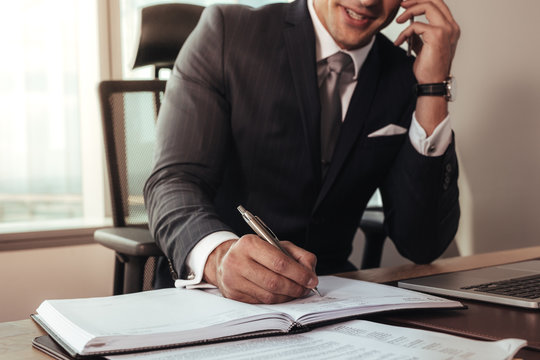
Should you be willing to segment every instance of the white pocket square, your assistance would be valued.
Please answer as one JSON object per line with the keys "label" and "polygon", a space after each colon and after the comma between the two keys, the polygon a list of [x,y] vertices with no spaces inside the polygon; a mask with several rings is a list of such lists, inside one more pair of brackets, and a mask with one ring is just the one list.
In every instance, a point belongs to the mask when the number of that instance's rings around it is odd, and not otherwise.
{"label": "white pocket square", "polygon": [[394,124],[390,124],[369,134],[368,137],[374,137],[387,136],[398,135],[403,134],[407,132],[407,129],[403,127]]}

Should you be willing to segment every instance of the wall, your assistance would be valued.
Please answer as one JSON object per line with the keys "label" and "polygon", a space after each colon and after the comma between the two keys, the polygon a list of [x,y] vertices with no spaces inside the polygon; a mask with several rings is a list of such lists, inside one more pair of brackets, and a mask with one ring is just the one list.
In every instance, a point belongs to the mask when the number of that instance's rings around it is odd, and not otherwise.
{"label": "wall", "polygon": [[[540,214],[540,101],[540,43],[538,39],[537,16],[540,12],[540,0],[516,0],[511,2],[500,0],[445,0],[462,30],[452,72],[457,80],[457,101],[450,104],[452,123],[455,133],[460,166],[460,199],[462,214],[457,239],[457,248],[453,245],[444,256],[464,255],[520,247],[540,245],[540,223],[537,219]],[[397,253],[391,242],[387,241],[383,253],[382,266],[389,266],[408,262]],[[364,237],[360,234],[356,239],[354,251],[350,259],[356,264],[360,262]],[[394,23],[383,31],[393,41],[404,27]]]}
{"label": "wall", "polygon": [[447,0],[448,4],[461,27],[462,34],[455,60],[453,70],[458,82],[458,99],[451,107],[453,126],[455,130],[460,161],[463,216],[458,240],[462,254],[476,253],[511,248],[539,245],[540,223],[537,219],[540,212],[540,140],[540,43],[538,39],[537,16],[540,12],[540,2],[536,0],[518,0],[510,2],[499,0]]}
{"label": "wall", "polygon": [[28,318],[44,299],[101,296],[111,295],[114,263],[114,255],[112,251],[96,244],[28,250],[0,252],[0,322],[24,319]]}

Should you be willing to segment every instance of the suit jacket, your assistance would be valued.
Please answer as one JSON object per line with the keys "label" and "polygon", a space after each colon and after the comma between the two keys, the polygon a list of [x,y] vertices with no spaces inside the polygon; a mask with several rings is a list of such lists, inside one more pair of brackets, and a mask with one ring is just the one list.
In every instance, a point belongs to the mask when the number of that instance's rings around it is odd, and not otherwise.
{"label": "suit jacket", "polygon": [[200,239],[214,231],[229,230],[241,235],[251,232],[235,208],[240,204],[261,217],[280,239],[289,240],[318,255],[318,274],[343,271],[352,247],[351,243],[366,204],[376,188],[381,188],[388,234],[402,255],[418,263],[430,262],[441,254],[454,237],[459,217],[456,156],[453,143],[442,157],[424,157],[412,147],[407,134],[373,137],[367,135],[390,124],[409,128],[416,101],[411,59],[380,34],[359,74],[358,82],[345,118],[330,167],[324,181],[321,176],[320,137],[320,106],[317,82],[314,31],[305,0],[287,4],[274,4],[256,9],[233,5],[211,6],[205,10],[198,25],[181,51],[168,84],[159,117],[155,168],[145,187],[145,193],[150,225],[156,240],[178,271],[182,271],[186,255]]}

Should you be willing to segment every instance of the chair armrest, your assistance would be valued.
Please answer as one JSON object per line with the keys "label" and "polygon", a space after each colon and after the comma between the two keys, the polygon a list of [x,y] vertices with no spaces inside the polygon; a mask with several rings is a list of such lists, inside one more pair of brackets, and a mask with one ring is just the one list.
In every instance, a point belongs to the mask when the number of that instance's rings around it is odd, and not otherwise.
{"label": "chair armrest", "polygon": [[147,256],[145,257],[163,255],[162,251],[157,246],[148,229],[133,227],[119,227],[115,228],[107,228],[96,230],[94,233],[94,240],[108,248],[115,250],[118,253],[124,254],[130,256]]}
{"label": "chair armrest", "polygon": [[384,226],[384,213],[382,207],[373,207],[371,208],[367,207],[363,214],[359,226],[365,236],[364,250],[361,263],[361,269],[367,269],[379,267],[381,263],[383,249],[386,237],[386,234]]}

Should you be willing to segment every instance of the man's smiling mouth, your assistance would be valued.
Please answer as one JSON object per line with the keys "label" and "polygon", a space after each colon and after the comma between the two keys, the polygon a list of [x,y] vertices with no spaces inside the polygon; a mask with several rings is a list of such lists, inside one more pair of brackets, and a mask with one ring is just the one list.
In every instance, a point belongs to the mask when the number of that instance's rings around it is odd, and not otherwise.
{"label": "man's smiling mouth", "polygon": [[345,9],[347,13],[352,19],[359,20],[369,20],[373,18],[368,16],[367,16],[357,13],[352,10],[348,8],[345,8]]}

